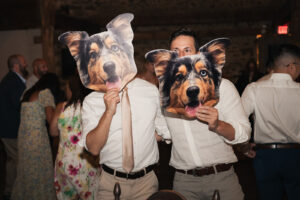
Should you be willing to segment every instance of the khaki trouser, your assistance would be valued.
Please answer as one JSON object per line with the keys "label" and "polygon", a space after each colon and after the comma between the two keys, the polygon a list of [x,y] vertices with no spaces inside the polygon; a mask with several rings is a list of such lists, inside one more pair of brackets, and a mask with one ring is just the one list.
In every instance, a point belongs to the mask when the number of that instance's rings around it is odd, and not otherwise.
{"label": "khaki trouser", "polygon": [[2,143],[3,142],[5,150],[7,156],[6,165],[6,177],[5,184],[4,195],[10,195],[12,191],[13,185],[16,178],[17,165],[18,157],[18,153],[17,149],[18,145],[17,143],[17,139],[3,138],[1,138]]}
{"label": "khaki trouser", "polygon": [[116,199],[114,197],[113,190],[116,182],[119,182],[121,190],[121,194],[120,199],[123,200],[146,200],[149,196],[158,191],[158,181],[156,176],[153,170],[144,176],[140,178],[136,179],[132,179],[120,178],[112,175],[102,170],[100,178],[99,192],[98,195],[99,200],[112,200]]}
{"label": "khaki trouser", "polygon": [[242,189],[239,183],[238,178],[234,171],[233,167],[227,171],[222,172],[215,174],[198,177],[191,175],[185,174],[178,172],[175,173],[174,181],[173,186],[173,190],[174,190],[180,193],[188,200],[211,200],[214,192],[214,190],[219,190],[221,200],[244,200],[244,195]]}

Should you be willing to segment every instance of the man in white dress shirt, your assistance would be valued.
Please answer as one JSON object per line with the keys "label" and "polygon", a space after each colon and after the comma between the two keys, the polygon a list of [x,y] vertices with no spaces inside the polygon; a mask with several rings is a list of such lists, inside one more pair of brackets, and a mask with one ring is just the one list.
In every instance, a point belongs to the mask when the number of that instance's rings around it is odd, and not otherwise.
{"label": "man in white dress shirt", "polygon": [[251,157],[255,157],[253,165],[255,171],[257,184],[259,189],[259,194],[261,199],[282,200],[285,192],[288,200],[299,199],[300,183],[300,89],[300,84],[294,81],[299,77],[300,71],[300,48],[293,45],[285,44],[278,47],[271,59],[272,63],[273,71],[269,79],[258,81],[248,85],[242,95],[242,104],[247,115],[254,113],[255,117],[254,138],[256,152],[251,149],[245,154]]}
{"label": "man in white dress shirt", "polygon": [[[188,119],[165,112],[166,119],[171,135],[173,144],[172,148],[170,164],[176,169],[173,185],[173,189],[184,195],[189,200],[202,200],[211,199],[215,189],[219,190],[220,194],[222,200],[242,200],[244,196],[237,177],[232,166],[233,162],[237,162],[237,158],[234,153],[231,145],[248,141],[251,130],[250,124],[243,110],[239,95],[233,84],[228,79],[222,79],[219,90],[220,92],[220,99],[218,103],[215,107],[202,106],[197,111],[197,119]],[[194,32],[187,29],[181,29],[171,34],[170,45],[170,49],[178,52],[179,57],[196,54],[199,48]]]}
{"label": "man in white dress shirt", "polygon": [[132,200],[145,200],[152,194],[158,190],[158,182],[153,170],[154,165],[158,162],[159,156],[157,142],[155,138],[155,131],[164,138],[169,139],[170,137],[166,122],[161,112],[159,100],[159,93],[157,88],[152,84],[137,77],[127,85],[131,107],[132,119],[132,130],[134,158],[134,167],[131,173],[127,174],[122,167],[122,126],[120,98],[121,92],[119,93],[118,89],[109,89],[106,93],[98,92],[94,92],[87,96],[84,101],[82,111],[83,135],[83,142],[89,152],[95,155],[99,154],[102,167],[102,171],[99,188],[99,199],[114,200],[113,190],[116,182],[120,182],[121,192],[121,199]]}

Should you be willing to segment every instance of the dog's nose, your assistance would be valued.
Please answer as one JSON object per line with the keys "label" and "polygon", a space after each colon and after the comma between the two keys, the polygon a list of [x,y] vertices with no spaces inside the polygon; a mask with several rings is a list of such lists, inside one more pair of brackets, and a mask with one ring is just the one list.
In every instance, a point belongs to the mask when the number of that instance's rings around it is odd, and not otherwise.
{"label": "dog's nose", "polygon": [[186,92],[186,93],[188,97],[193,98],[197,97],[197,95],[198,95],[200,91],[198,87],[196,86],[191,86],[193,87],[189,87]]}
{"label": "dog's nose", "polygon": [[115,64],[112,62],[106,62],[103,66],[104,71],[108,74],[110,75],[114,75],[115,73]]}

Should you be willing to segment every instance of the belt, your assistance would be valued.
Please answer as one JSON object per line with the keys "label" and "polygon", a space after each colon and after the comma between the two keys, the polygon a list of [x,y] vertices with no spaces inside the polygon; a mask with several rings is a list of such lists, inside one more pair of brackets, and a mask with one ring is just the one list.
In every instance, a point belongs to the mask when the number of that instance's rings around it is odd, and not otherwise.
{"label": "belt", "polygon": [[116,170],[111,168],[104,164],[102,164],[102,169],[106,172],[112,175],[114,175],[118,177],[129,179],[135,179],[143,177],[145,175],[150,172],[155,168],[156,164],[153,164],[146,167],[139,171],[135,172],[127,173],[116,171]]}
{"label": "belt", "polygon": [[300,149],[300,144],[298,143],[268,143],[264,144],[256,144],[255,149],[259,150],[260,149]]}
{"label": "belt", "polygon": [[232,163],[227,163],[229,164],[220,164],[209,167],[201,168],[197,168],[189,170],[174,169],[176,170],[176,171],[181,173],[188,174],[195,176],[201,176],[213,174],[218,174],[216,173],[221,172],[229,170],[233,165]]}

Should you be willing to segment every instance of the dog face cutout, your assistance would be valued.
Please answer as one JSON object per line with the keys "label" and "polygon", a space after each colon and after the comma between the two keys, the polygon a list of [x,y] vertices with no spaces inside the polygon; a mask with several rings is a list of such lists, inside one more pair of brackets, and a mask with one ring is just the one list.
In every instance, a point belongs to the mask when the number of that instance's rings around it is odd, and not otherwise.
{"label": "dog face cutout", "polygon": [[91,89],[104,92],[108,89],[113,88],[117,88],[120,90],[136,75],[137,71],[136,65],[134,61],[134,51],[132,43],[133,37],[134,35],[130,23],[133,18],[133,14],[127,13],[116,16],[111,22],[106,25],[107,31],[90,36],[84,31],[76,31],[63,33],[59,36],[58,40],[69,48],[71,54],[76,62],[78,71],[83,85]]}
{"label": "dog face cutout", "polygon": [[178,57],[178,54],[174,51],[162,49],[153,50],[145,54],[146,59],[154,65],[155,72],[159,82],[160,95],[162,108],[168,112],[187,116],[191,117],[195,117],[197,108],[203,105],[209,106],[213,106],[217,104],[219,100],[219,88],[221,80],[222,70],[225,63],[225,48],[230,45],[230,40],[226,38],[219,38],[209,42],[200,48],[198,54],[182,57]]}

